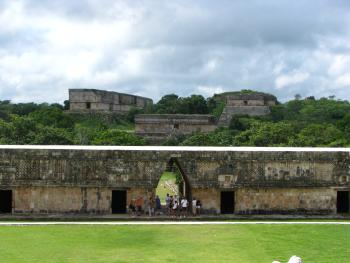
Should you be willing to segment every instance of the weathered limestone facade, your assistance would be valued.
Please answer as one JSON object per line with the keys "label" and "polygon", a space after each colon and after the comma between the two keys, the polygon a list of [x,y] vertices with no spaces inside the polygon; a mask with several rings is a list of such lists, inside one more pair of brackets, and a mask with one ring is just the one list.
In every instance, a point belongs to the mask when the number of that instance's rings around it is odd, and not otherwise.
{"label": "weathered limestone facade", "polygon": [[192,114],[141,114],[135,116],[135,126],[136,134],[149,140],[154,145],[158,145],[167,138],[169,138],[175,135],[189,135],[196,132],[208,133],[214,131],[217,127],[228,126],[233,116],[238,115],[262,116],[270,113],[270,106],[276,105],[277,101],[276,97],[272,95],[262,93],[246,94],[224,93],[215,95],[219,101],[224,101],[225,105],[224,109],[218,120],[212,115]]}
{"label": "weathered limestone facade", "polygon": [[211,115],[185,114],[140,114],[135,116],[135,130],[136,134],[145,138],[155,144],[159,144],[163,140],[172,136],[181,135],[187,135],[191,134],[195,132],[201,132],[205,133],[214,131],[216,128],[216,124],[215,117]]}
{"label": "weathered limestone facade", "polygon": [[[214,213],[229,212],[239,214],[301,213],[316,214],[335,214],[340,211],[349,213],[350,169],[350,149],[284,148],[189,147],[129,147],[27,146],[0,146],[0,193],[10,192],[12,197],[8,200],[12,214],[21,213],[91,213],[111,214],[114,201],[125,207],[131,199],[154,192],[162,173],[166,170],[170,160],[175,160],[188,184],[187,198],[195,197],[202,201],[204,212]],[[120,194],[125,193],[125,201],[121,201],[114,195],[116,191]],[[227,200],[225,193],[232,194],[231,200]]]}
{"label": "weathered limestone facade", "polygon": [[149,105],[153,103],[151,99],[133,95],[101,90],[89,89],[70,89],[69,92],[70,112],[111,112],[120,114],[124,114],[128,112],[131,108],[138,108],[142,109]]}
{"label": "weathered limestone facade", "polygon": [[274,96],[266,94],[242,94],[238,95],[222,94],[222,97],[224,97],[225,103],[225,107],[220,117],[219,122],[219,126],[228,126],[231,120],[234,115],[241,115],[241,114],[253,116],[261,116],[266,115],[270,113],[270,106],[276,105],[277,100]]}

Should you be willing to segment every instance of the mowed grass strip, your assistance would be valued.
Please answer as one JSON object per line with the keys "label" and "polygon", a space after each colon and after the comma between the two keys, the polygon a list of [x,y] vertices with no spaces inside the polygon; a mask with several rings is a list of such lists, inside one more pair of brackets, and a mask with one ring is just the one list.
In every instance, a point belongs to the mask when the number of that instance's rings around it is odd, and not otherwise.
{"label": "mowed grass strip", "polygon": [[274,259],[286,263],[291,255],[301,256],[304,262],[350,262],[350,226],[344,225],[139,225],[117,226],[68,226],[0,226],[0,262],[141,262],[264,262],[271,263]]}

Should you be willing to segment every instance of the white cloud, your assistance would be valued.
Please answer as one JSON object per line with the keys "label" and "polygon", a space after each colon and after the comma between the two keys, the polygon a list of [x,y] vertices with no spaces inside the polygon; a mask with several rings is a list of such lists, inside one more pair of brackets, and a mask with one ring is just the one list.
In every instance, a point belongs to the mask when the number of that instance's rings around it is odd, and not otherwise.
{"label": "white cloud", "polygon": [[[72,88],[95,88],[134,93],[152,97],[155,101],[165,94],[176,93],[181,96],[199,93],[208,96],[235,88],[260,90],[273,93],[284,100],[298,93],[305,95],[326,96],[333,87],[335,95],[344,94],[349,83],[350,53],[350,7],[336,3],[313,1],[297,2],[268,0],[268,4],[263,6],[257,1],[192,1],[178,0],[172,1],[84,0],[78,1],[58,0],[0,0],[0,98],[19,101],[60,102],[67,98],[67,89]],[[296,13],[299,19],[295,20]]]}
{"label": "white cloud", "polygon": [[209,73],[213,72],[218,68],[219,62],[217,59],[212,59],[208,61],[207,60],[207,64],[206,62],[203,68],[204,73]]}
{"label": "white cloud", "polygon": [[279,62],[274,66],[273,71],[273,73],[277,75],[281,73],[285,68],[286,66],[284,62]]}
{"label": "white cloud", "polygon": [[335,83],[338,87],[345,87],[350,88],[350,73],[345,73],[347,74],[344,74],[336,78]]}
{"label": "white cloud", "polygon": [[278,76],[275,81],[275,85],[277,89],[281,89],[285,87],[301,83],[308,79],[310,75],[308,74],[310,73],[302,72],[295,72],[288,75],[286,74]]}
{"label": "white cloud", "polygon": [[217,94],[225,92],[225,89],[223,87],[219,86],[198,86],[197,88],[197,92],[205,97],[209,97],[215,95],[213,94]]}
{"label": "white cloud", "polygon": [[328,72],[330,75],[335,76],[342,74],[350,70],[350,55],[347,55],[343,54],[341,55],[336,55],[331,58],[332,60],[332,61],[329,67]]}

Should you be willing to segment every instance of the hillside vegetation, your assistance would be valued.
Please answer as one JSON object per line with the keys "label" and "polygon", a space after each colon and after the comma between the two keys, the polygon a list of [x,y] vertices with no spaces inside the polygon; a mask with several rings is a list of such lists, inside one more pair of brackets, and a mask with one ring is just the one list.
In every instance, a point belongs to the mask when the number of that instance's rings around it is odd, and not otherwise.
{"label": "hillside vegetation", "polygon": [[[193,95],[189,97],[180,97],[174,94],[170,94],[161,98],[159,102],[144,110],[131,110],[127,116],[121,116],[106,120],[97,115],[82,116],[69,114],[65,112],[69,105],[51,104],[20,103],[16,104],[9,101],[0,101],[0,144],[64,144],[87,145],[148,145],[147,141],[135,135],[133,118],[136,113],[211,114],[219,117],[225,104],[220,96],[215,95],[211,98],[206,99],[200,95]],[[271,107],[271,114],[264,117],[237,116],[233,118],[228,128],[219,128],[214,132],[208,134],[196,133],[189,136],[182,136],[165,141],[163,145],[216,146],[274,146],[327,147],[345,147],[350,145],[350,102],[341,100],[336,100],[332,97],[317,99],[311,97],[304,99],[296,99]],[[253,92],[248,90],[243,93]]]}

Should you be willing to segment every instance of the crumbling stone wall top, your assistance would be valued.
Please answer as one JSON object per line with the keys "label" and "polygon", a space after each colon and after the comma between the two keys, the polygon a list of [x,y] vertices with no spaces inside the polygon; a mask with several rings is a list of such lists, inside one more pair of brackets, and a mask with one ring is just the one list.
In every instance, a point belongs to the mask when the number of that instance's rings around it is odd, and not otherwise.
{"label": "crumbling stone wall top", "polygon": [[277,99],[274,95],[266,93],[260,92],[253,92],[249,93],[239,92],[224,92],[226,93],[215,94],[214,97],[221,98],[221,99],[225,98],[229,98],[232,100],[256,100],[277,101]]}
{"label": "crumbling stone wall top", "polygon": [[247,94],[243,94],[241,95],[227,95],[227,99],[230,100],[260,100],[267,101],[271,100],[272,101],[276,101],[276,98],[272,95],[267,95],[251,94],[252,95]]}
{"label": "crumbling stone wall top", "polygon": [[[152,99],[146,97],[135,95],[124,93],[117,92],[113,91],[100,90],[96,89],[69,89],[69,93],[73,93],[80,92],[78,93],[85,92],[89,92],[94,93],[101,96],[102,100],[111,101],[113,101],[113,96],[111,95],[124,96],[130,96],[147,100],[151,102],[153,102]],[[76,99],[77,98],[72,98],[72,101],[75,101]],[[76,101],[80,101],[82,100],[78,100]]]}
{"label": "crumbling stone wall top", "polygon": [[144,108],[149,105],[153,103],[151,99],[139,96],[138,96],[110,91],[99,90],[93,89],[70,89],[69,92],[70,112],[95,112],[99,111],[102,112],[112,112],[116,113],[123,114],[127,113],[132,107],[139,108]]}
{"label": "crumbling stone wall top", "polygon": [[135,123],[145,123],[157,121],[162,122],[184,121],[196,123],[197,122],[203,123],[204,122],[215,124],[215,118],[213,115],[197,114],[139,114],[135,116]]}

